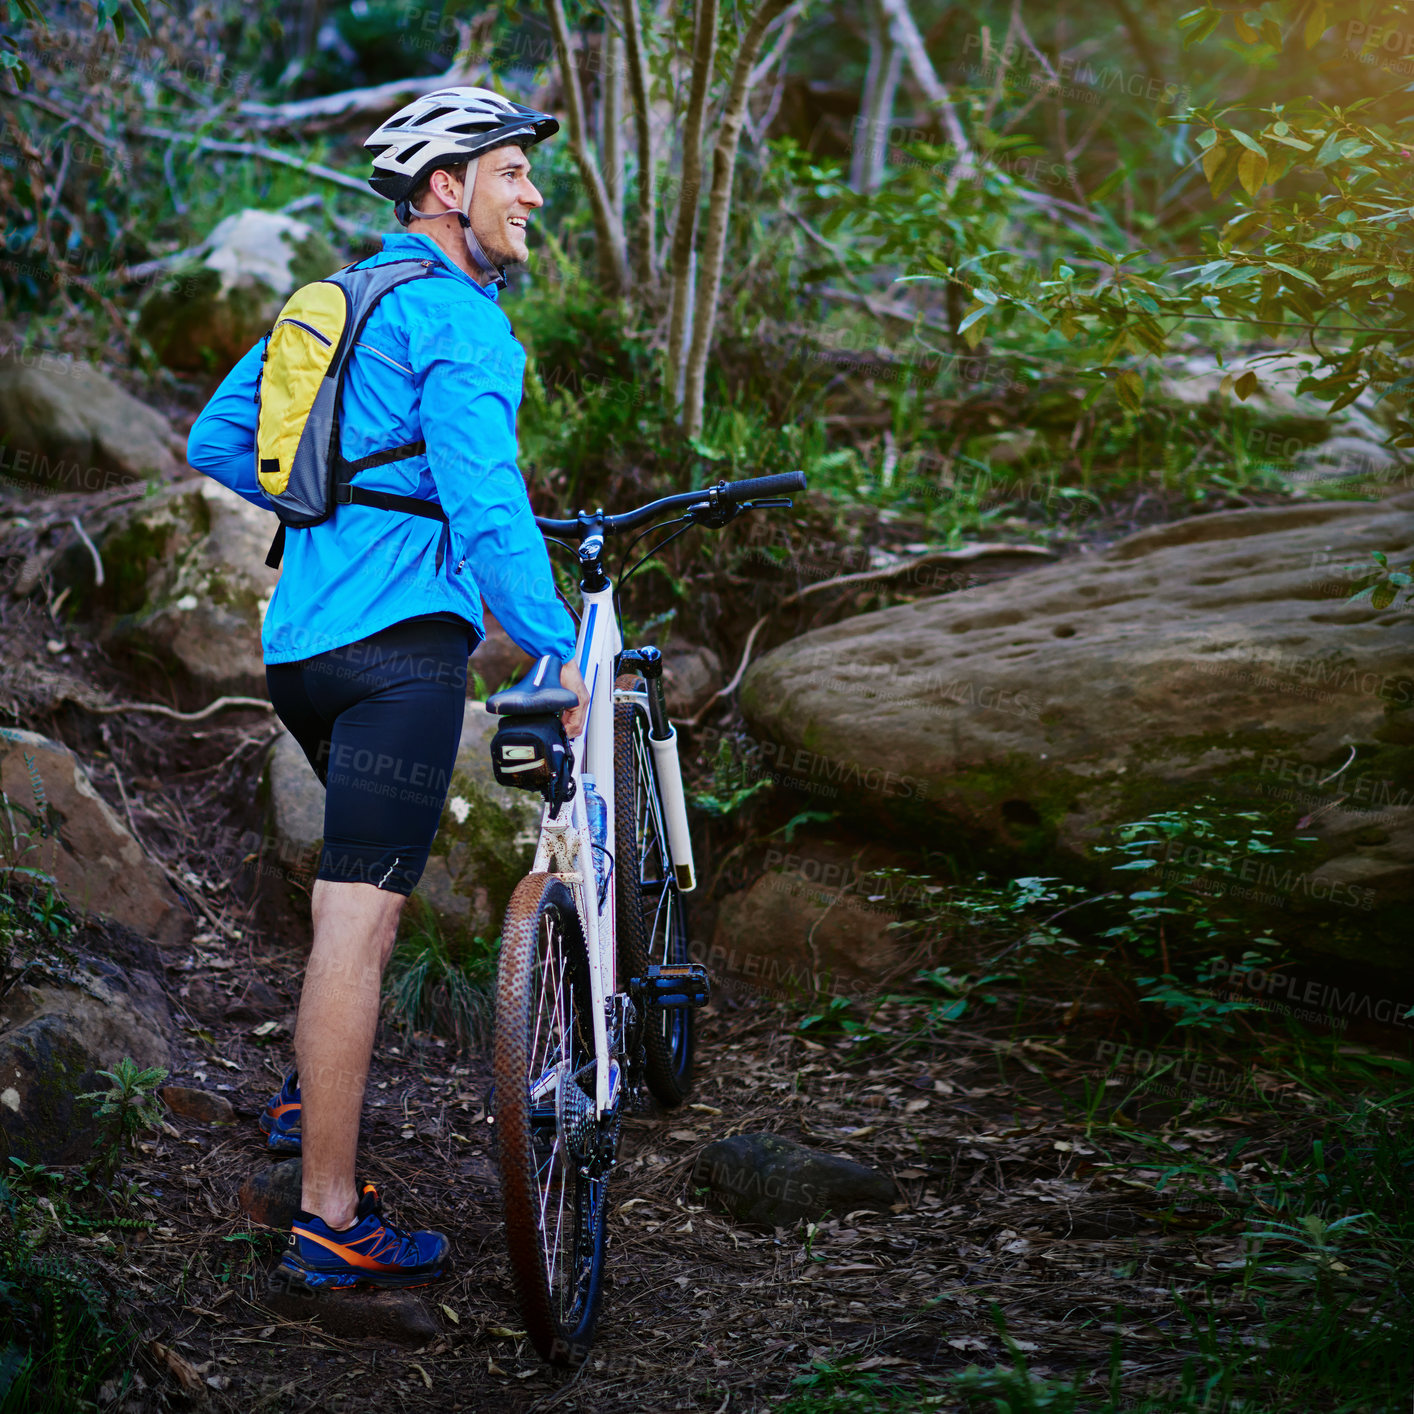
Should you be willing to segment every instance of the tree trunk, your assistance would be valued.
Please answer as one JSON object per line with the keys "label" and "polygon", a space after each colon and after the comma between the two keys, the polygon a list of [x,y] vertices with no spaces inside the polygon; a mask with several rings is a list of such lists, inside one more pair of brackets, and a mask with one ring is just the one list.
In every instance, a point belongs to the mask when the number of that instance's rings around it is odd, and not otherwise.
{"label": "tree trunk", "polygon": [[947,89],[938,78],[906,0],[878,0],[894,39],[904,54],[915,77],[929,102],[937,108],[944,127],[957,155],[950,186],[954,187],[963,170],[973,165],[972,151],[952,103]]}
{"label": "tree trunk", "polygon": [[869,3],[869,60],[851,162],[850,182],[855,191],[866,194],[878,188],[885,162],[888,134],[902,68],[903,52],[895,40],[890,23],[877,0]]}
{"label": "tree trunk", "polygon": [[684,130],[680,190],[671,253],[671,294],[668,347],[668,386],[675,405],[681,402],[683,356],[689,308],[693,295],[690,262],[696,230],[696,218],[701,193],[703,166],[702,141],[704,121],[713,68],[718,17],[718,0],[699,0],[696,4],[691,84]]}
{"label": "tree trunk", "polygon": [[790,0],[764,0],[741,40],[732,75],[731,84],[715,147],[706,232],[702,247],[691,344],[687,360],[683,406],[683,429],[689,437],[699,436],[702,429],[706,363],[717,312],[730,212],[734,169],[749,93],[749,79],[770,23],[785,9]]}
{"label": "tree trunk", "polygon": [[627,286],[627,264],[623,229],[615,214],[600,168],[586,141],[586,116],[584,100],[562,0],[548,0],[547,7],[562,77],[569,144],[589,196],[595,231],[600,278],[609,294],[618,296]]}
{"label": "tree trunk", "polygon": [[640,287],[646,292],[654,282],[657,270],[655,203],[655,174],[651,136],[648,80],[638,0],[623,0],[622,15],[625,34],[625,52],[630,92],[633,100],[638,174],[638,204],[636,222],[635,270]]}
{"label": "tree trunk", "polygon": [[603,36],[603,56],[601,89],[599,150],[608,198],[619,227],[623,229],[625,177],[622,127],[624,119],[623,43],[610,20],[606,20]]}

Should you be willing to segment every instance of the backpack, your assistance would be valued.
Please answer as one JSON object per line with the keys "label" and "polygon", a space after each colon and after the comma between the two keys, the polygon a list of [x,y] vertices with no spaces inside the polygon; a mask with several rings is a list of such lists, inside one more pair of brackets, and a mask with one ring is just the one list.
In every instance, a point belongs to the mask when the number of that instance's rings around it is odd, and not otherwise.
{"label": "backpack", "polygon": [[286,530],[315,526],[330,518],[339,504],[357,504],[439,520],[444,525],[435,566],[440,572],[447,541],[447,517],[436,501],[378,491],[351,484],[356,472],[424,453],[425,440],[404,444],[348,462],[341,453],[340,420],[345,371],[353,349],[373,309],[384,296],[402,284],[436,275],[436,261],[410,258],[362,268],[351,266],[293,292],[266,335],[256,394],[258,407],[255,453],[258,484],[272,502],[280,522],[265,563],[277,569],[282,559]]}

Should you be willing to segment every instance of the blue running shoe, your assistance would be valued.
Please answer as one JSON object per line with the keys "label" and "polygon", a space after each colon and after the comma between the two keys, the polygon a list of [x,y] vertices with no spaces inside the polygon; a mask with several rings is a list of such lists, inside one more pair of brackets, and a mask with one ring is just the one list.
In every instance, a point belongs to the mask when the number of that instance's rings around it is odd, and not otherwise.
{"label": "blue running shoe", "polygon": [[274,1274],[273,1282],[310,1291],[362,1287],[410,1287],[429,1283],[443,1275],[451,1245],[444,1234],[428,1231],[404,1232],[383,1219],[376,1187],[365,1183],[357,1211],[357,1220],[349,1229],[331,1229],[322,1219],[301,1211],[293,1223],[286,1251]]}
{"label": "blue running shoe", "polygon": [[301,1152],[301,1100],[297,1072],[292,1070],[286,1076],[279,1091],[272,1097],[259,1121],[262,1129],[268,1136],[268,1147],[278,1151],[297,1154]]}

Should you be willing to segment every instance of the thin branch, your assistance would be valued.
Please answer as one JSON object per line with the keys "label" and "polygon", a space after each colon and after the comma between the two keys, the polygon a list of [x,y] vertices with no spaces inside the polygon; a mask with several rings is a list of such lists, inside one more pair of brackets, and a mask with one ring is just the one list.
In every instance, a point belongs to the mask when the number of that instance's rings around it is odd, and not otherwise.
{"label": "thin branch", "polygon": [[750,90],[749,80],[770,23],[787,8],[788,0],[763,0],[741,41],[733,69],[731,84],[715,147],[707,226],[703,241],[700,278],[696,296],[683,396],[683,429],[689,437],[701,434],[706,363],[717,315],[737,153]]}
{"label": "thin branch", "polygon": [[95,587],[100,587],[105,583],[104,569],[100,554],[96,546],[84,530],[79,518],[75,515],[69,518],[69,522],[92,557],[95,569]]}
{"label": "thin branch", "polygon": [[715,53],[718,6],[717,0],[696,0],[692,73],[683,139],[681,181],[670,257],[671,287],[668,340],[668,385],[673,402],[677,401],[692,294],[692,257],[703,172],[702,137]]}
{"label": "thin branch", "polygon": [[101,146],[120,152],[124,152],[124,144],[119,140],[100,133],[78,115],[39,95],[28,91],[20,91],[11,83],[4,91],[4,97],[28,103],[63,119],[77,127]]}
{"label": "thin branch", "polygon": [[646,290],[653,283],[657,270],[655,203],[655,177],[650,120],[647,73],[638,0],[623,0],[623,29],[630,90],[633,101],[638,173],[638,204],[636,222],[637,234],[635,260],[638,284]]}
{"label": "thin branch", "polygon": [[263,699],[239,696],[222,696],[196,712],[183,713],[160,704],[146,703],[122,703],[107,705],[79,704],[89,711],[100,715],[123,714],[137,712],[158,714],[174,720],[191,722],[201,720],[218,711],[230,708],[256,708],[268,711],[273,710],[271,703]]}
{"label": "thin branch", "polygon": [[953,105],[948,90],[936,74],[906,0],[879,0],[882,10],[889,20],[896,43],[902,48],[916,79],[929,102],[937,108],[945,128],[956,150],[959,167],[972,164],[972,150]]}
{"label": "thin branch", "polygon": [[628,281],[622,226],[618,221],[600,168],[588,145],[586,109],[562,0],[548,0],[547,8],[560,69],[565,102],[569,144],[587,191],[595,228],[601,278],[614,294],[626,288]]}
{"label": "thin branch", "polygon": [[190,143],[202,150],[252,157],[281,164],[344,187],[366,197],[379,199],[366,182],[317,163],[308,162],[278,150],[254,143],[226,142],[191,134],[176,133],[161,129],[140,126],[129,129],[133,133],[165,141]]}
{"label": "thin branch", "polygon": [[739,665],[730,682],[708,699],[693,717],[681,720],[680,725],[695,727],[715,701],[734,692],[746,671],[757,636],[774,612],[825,590],[871,581],[883,581],[901,577],[922,568],[969,563],[979,559],[1012,554],[1054,559],[1054,552],[1044,547],[996,542],[979,542],[957,551],[942,551],[894,566],[835,577],[805,587],[779,600],[754,625],[748,636]]}

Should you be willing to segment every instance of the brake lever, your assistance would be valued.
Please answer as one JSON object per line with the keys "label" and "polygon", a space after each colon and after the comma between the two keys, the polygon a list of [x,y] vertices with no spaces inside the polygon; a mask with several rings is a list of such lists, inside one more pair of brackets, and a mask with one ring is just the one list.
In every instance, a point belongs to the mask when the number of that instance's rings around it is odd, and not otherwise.
{"label": "brake lever", "polygon": [[712,528],[722,528],[745,512],[760,509],[789,508],[794,504],[790,497],[770,497],[745,502],[730,504],[720,504],[714,507],[707,503],[689,509],[688,515],[694,523]]}

